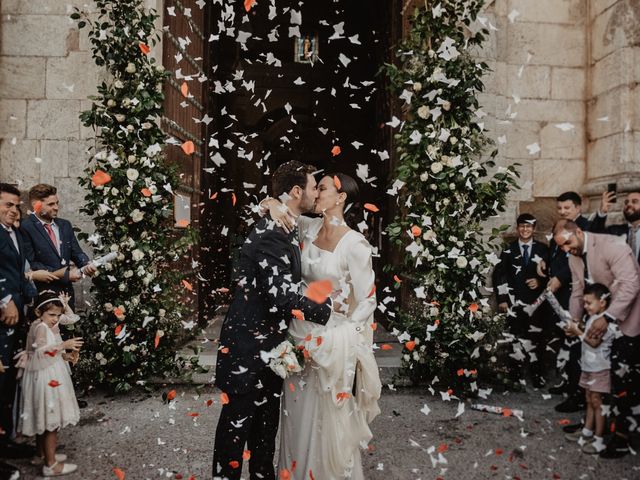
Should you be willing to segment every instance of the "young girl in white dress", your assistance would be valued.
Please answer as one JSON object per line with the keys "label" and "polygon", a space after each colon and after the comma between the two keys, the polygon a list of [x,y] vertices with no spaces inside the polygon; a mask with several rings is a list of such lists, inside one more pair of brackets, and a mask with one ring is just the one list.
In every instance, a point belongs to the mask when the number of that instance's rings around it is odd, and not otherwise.
{"label": "young girl in white dress", "polygon": [[[291,320],[288,330],[298,345],[303,343],[309,355],[302,371],[285,379],[283,389],[278,469],[280,477],[295,480],[316,480],[364,479],[360,450],[366,447],[373,435],[368,425],[380,411],[378,405],[381,389],[379,373],[372,349],[374,324],[373,315],[377,305],[371,246],[362,234],[346,225],[344,216],[348,205],[358,201],[357,183],[346,174],[326,175],[319,183],[315,212],[323,214],[321,218],[298,217],[297,222],[301,252],[303,282],[308,283],[321,280],[330,280],[333,287],[334,312],[326,325],[322,326],[301,320]],[[273,217],[285,226],[288,218],[278,202],[272,199],[265,203]]]}
{"label": "young girl in white dress", "polygon": [[60,295],[49,290],[39,294],[35,311],[38,318],[31,325],[27,338],[26,349],[21,356],[17,365],[21,370],[21,379],[22,393],[18,426],[18,431],[27,436],[36,436],[37,454],[34,464],[43,463],[42,474],[46,477],[66,475],[76,470],[77,466],[70,463],[64,463],[66,456],[62,454],[56,454],[57,434],[60,429],[69,425],[75,425],[79,420],[79,409],[70,375],[70,368],[67,362],[77,363],[79,349],[83,343],[80,338],[72,338],[62,342],[58,327],[61,321],[66,324],[73,323],[77,318]]}

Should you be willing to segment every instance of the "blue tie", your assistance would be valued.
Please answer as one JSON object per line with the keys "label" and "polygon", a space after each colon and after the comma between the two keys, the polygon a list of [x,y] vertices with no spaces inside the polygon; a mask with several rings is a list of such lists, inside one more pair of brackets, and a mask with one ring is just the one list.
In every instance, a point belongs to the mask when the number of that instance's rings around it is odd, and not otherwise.
{"label": "blue tie", "polygon": [[523,262],[524,266],[527,266],[529,262],[529,253],[528,248],[529,250],[529,245],[522,245],[523,252],[522,256],[523,258]]}

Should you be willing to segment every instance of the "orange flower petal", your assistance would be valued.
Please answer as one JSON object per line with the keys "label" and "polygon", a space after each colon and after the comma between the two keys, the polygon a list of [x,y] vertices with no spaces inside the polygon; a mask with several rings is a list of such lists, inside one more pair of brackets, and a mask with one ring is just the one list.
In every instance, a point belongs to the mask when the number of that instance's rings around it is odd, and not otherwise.
{"label": "orange flower petal", "polygon": [[292,312],[293,315],[296,319],[301,321],[304,320],[304,315],[302,311],[298,309],[293,309]]}
{"label": "orange flower petal", "polygon": [[214,192],[210,197],[210,199],[215,200],[217,198],[218,194],[218,192]]}
{"label": "orange flower petal", "polygon": [[341,190],[341,182],[338,177],[334,175],[333,180],[335,186],[337,190]]}
{"label": "orange flower petal", "polygon": [[229,352],[229,348],[228,347],[224,347],[220,349],[220,352],[224,354],[227,354]]}
{"label": "orange flower petal", "polygon": [[222,404],[224,405],[228,404],[230,400],[229,399],[228,395],[226,393],[222,392],[220,395],[220,399]]}
{"label": "orange flower petal", "polygon": [[347,399],[351,397],[351,394],[347,392],[338,392],[336,395],[337,400]]}
{"label": "orange flower petal", "polygon": [[318,304],[324,303],[333,290],[333,286],[330,280],[318,280],[310,283],[307,290],[305,294],[306,297]]}
{"label": "orange flower petal", "polygon": [[372,288],[367,297],[368,298],[372,297],[375,293],[376,292],[376,288],[375,283],[372,287]]}
{"label": "orange flower petal", "polygon": [[284,468],[285,469],[280,470],[279,475],[279,479],[282,480],[289,480],[291,479],[291,475],[288,469]]}
{"label": "orange flower petal", "polygon": [[365,209],[375,213],[375,212],[379,212],[379,208],[375,205],[371,203],[365,203],[364,206]]}
{"label": "orange flower petal", "polygon": [[143,42],[139,43],[139,47],[141,51],[144,55],[148,55],[149,54],[151,49],[150,48],[146,43],[141,43]]}
{"label": "orange flower petal", "polygon": [[318,336],[316,339],[316,345],[319,346],[321,345],[323,341],[323,337],[322,336]]}
{"label": "orange flower petal", "polygon": [[294,384],[290,382],[288,385],[288,387],[291,392],[295,392],[295,386]]}
{"label": "orange flower petal", "polygon": [[244,450],[242,456],[243,460],[248,461],[251,457],[251,451],[249,450]]}
{"label": "orange flower petal", "polygon": [[123,325],[117,325],[114,332],[117,337],[123,329]]}
{"label": "orange flower petal", "polygon": [[177,394],[176,390],[172,390],[167,393],[167,400],[169,401],[174,400]]}
{"label": "orange flower petal", "polygon": [[125,480],[125,472],[119,468],[115,467],[114,466],[113,471],[116,476],[118,480]]}
{"label": "orange flower petal", "polygon": [[183,286],[189,291],[193,291],[193,287],[191,283],[184,279],[182,281]]}
{"label": "orange flower petal", "polygon": [[42,208],[42,202],[38,200],[38,201],[35,202],[33,206],[35,214],[36,213],[40,213],[40,212]]}
{"label": "orange flower petal", "polygon": [[232,198],[232,206],[235,206],[237,201],[237,197],[236,197],[235,193],[232,192],[231,196]]}
{"label": "orange flower petal", "polygon": [[334,157],[340,154],[341,152],[341,148],[337,145],[336,145],[331,149],[331,153]]}
{"label": "orange flower petal", "polygon": [[464,374],[464,369],[461,369],[457,370],[457,376],[463,376]]}
{"label": "orange flower petal", "polygon": [[177,227],[185,228],[189,226],[190,225],[190,221],[186,219],[180,219],[176,224]]}
{"label": "orange flower petal", "polygon": [[104,185],[110,182],[111,180],[111,176],[107,173],[102,170],[97,170],[93,175],[91,179],[92,180],[92,184],[94,187]]}
{"label": "orange flower petal", "polygon": [[229,466],[234,469],[240,468],[239,467],[240,465],[238,461],[234,460],[233,460],[229,462]]}
{"label": "orange flower petal", "polygon": [[405,348],[411,352],[412,351],[413,351],[416,345],[416,342],[414,341],[407,341],[405,344]]}
{"label": "orange flower petal", "polygon": [[55,379],[48,382],[48,385],[53,388],[60,386],[60,383],[56,380]]}
{"label": "orange flower petal", "polygon": [[402,283],[402,280],[396,275],[394,275],[393,278],[396,283]]}
{"label": "orange flower petal", "polygon": [[375,322],[371,323],[370,325],[372,329],[372,330],[376,331],[377,329],[378,324]]}
{"label": "orange flower petal", "polygon": [[245,0],[244,3],[244,7],[246,12],[249,12],[252,7],[255,3],[256,0]]}
{"label": "orange flower petal", "polygon": [[446,443],[441,443],[437,448],[437,452],[439,453],[443,453],[447,451],[449,447],[448,446]]}
{"label": "orange flower petal", "polygon": [[161,337],[158,335],[156,335],[154,339],[154,348],[156,348],[157,349],[159,345]]}
{"label": "orange flower petal", "polygon": [[383,350],[388,351],[393,349],[393,347],[389,344],[382,344],[380,348]]}
{"label": "orange flower petal", "polygon": [[184,97],[188,97],[189,93],[189,88],[187,83],[185,82],[183,82],[180,89],[181,93]]}
{"label": "orange flower petal", "polygon": [[141,193],[146,197],[150,197],[152,196],[152,192],[147,188],[143,188],[142,190],[141,188]]}
{"label": "orange flower petal", "polygon": [[193,142],[189,140],[189,141],[184,142],[181,146],[181,147],[183,151],[186,155],[190,155],[194,153],[195,151],[195,146]]}
{"label": "orange flower petal", "polygon": [[513,413],[511,409],[509,408],[503,408],[502,413],[503,416],[505,417],[509,417],[513,415]]}
{"label": "orange flower petal", "polygon": [[469,310],[474,313],[478,311],[479,307],[477,303],[473,303],[469,305]]}

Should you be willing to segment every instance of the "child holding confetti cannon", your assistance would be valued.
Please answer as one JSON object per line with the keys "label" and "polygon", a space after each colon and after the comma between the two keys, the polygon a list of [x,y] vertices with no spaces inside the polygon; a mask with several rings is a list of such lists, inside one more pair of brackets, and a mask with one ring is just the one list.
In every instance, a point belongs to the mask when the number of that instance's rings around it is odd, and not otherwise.
{"label": "child holding confetti cannon", "polygon": [[585,389],[587,407],[584,428],[575,432],[564,435],[568,440],[580,442],[583,453],[598,454],[606,448],[603,439],[605,427],[605,420],[602,410],[602,395],[609,393],[611,389],[610,366],[610,356],[612,342],[616,335],[616,326],[610,323],[604,337],[598,340],[589,337],[585,334],[596,319],[601,317],[610,304],[611,296],[609,289],[603,284],[596,283],[585,286],[583,295],[584,307],[588,318],[584,329],[574,322],[568,322],[565,332],[570,336],[577,336],[582,340],[581,375],[579,385]]}

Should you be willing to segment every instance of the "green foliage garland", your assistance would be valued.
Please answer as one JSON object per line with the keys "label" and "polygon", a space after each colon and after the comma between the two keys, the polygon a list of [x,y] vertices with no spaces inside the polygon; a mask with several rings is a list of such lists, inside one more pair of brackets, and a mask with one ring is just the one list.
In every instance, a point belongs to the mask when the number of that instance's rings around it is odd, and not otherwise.
{"label": "green foliage garland", "polygon": [[488,219],[504,211],[507,195],[517,184],[517,173],[514,166],[497,168],[493,160],[498,151],[493,150],[487,158],[482,155],[493,144],[485,132],[478,96],[484,89],[482,78],[489,70],[487,63],[475,60],[488,31],[479,24],[477,16],[483,4],[483,0],[443,0],[415,10],[409,35],[397,49],[397,65],[386,65],[385,69],[393,92],[403,104],[405,120],[400,131],[395,135],[398,157],[393,188],[398,191],[399,213],[387,230],[393,243],[404,250],[404,288],[411,288],[412,302],[397,314],[394,326],[401,332],[400,339],[406,343],[403,353],[403,372],[414,381],[427,381],[458,392],[468,392],[475,389],[478,370],[495,360],[495,341],[502,328],[502,317],[494,314],[482,292],[487,276],[496,260],[492,244],[499,232],[497,228],[488,236],[482,227]]}
{"label": "green foliage garland", "polygon": [[189,229],[183,234],[172,229],[174,193],[179,184],[175,166],[169,165],[162,154],[166,138],[159,126],[163,102],[163,83],[168,74],[148,53],[160,39],[155,27],[157,13],[145,10],[142,0],[97,0],[97,14],[76,10],[71,16],[81,29],[87,27],[95,64],[105,68],[108,74],[98,87],[98,95],[92,97],[92,108],[80,114],[84,125],[95,129],[97,138],[96,150],[80,182],[87,191],[82,211],[95,219],[95,234],[83,236],[93,244],[96,256],[117,251],[118,258],[100,271],[93,281],[93,305],[81,328],[86,348],[79,368],[91,383],[104,384],[117,391],[125,391],[150,376],[176,374],[181,366],[175,359],[176,340],[183,329],[180,321],[185,290],[181,283],[183,276],[173,263],[181,259],[193,242],[193,232]]}

